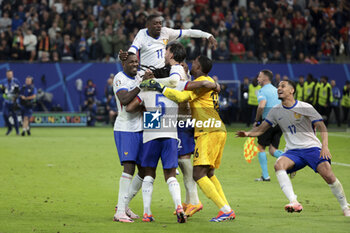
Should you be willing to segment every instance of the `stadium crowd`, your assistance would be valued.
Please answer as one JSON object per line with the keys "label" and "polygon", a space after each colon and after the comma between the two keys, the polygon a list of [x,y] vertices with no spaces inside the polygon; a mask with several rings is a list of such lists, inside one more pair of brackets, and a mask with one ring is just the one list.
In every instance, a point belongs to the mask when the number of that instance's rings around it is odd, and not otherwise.
{"label": "stadium crowd", "polygon": [[219,47],[213,51],[207,46],[207,41],[199,39],[182,39],[181,43],[186,47],[188,60],[192,60],[201,53],[218,61],[271,62],[296,62],[316,64],[320,62],[330,62],[335,61],[340,57],[348,59],[350,52],[350,17],[349,10],[336,0],[327,1],[323,0],[269,0],[265,1],[249,0],[174,0],[162,1],[158,0],[144,1],[102,0],[98,1],[86,0],[21,0],[17,1],[3,0],[0,4],[0,61],[56,62],[61,61],[79,61],[86,62],[90,61],[115,62],[120,49],[127,49],[130,45],[139,29],[145,27],[145,21],[147,16],[155,13],[163,15],[165,26],[177,29],[199,29],[213,34],[218,41]]}

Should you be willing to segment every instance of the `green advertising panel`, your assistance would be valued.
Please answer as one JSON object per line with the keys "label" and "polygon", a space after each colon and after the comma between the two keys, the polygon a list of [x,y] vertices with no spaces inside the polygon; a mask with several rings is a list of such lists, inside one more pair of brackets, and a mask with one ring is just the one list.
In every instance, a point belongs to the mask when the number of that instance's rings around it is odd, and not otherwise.
{"label": "green advertising panel", "polygon": [[30,119],[30,125],[33,126],[61,126],[59,127],[66,126],[87,126],[88,117],[86,113],[66,113],[62,112],[64,113],[33,113],[33,114]]}

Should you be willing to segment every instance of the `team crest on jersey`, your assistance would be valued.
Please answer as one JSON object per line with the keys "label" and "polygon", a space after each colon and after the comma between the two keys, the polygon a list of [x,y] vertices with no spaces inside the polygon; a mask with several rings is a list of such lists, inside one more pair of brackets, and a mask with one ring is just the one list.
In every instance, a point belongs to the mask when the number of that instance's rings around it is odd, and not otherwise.
{"label": "team crest on jersey", "polygon": [[116,81],[116,86],[118,87],[121,83],[121,81],[119,80]]}
{"label": "team crest on jersey", "polygon": [[128,152],[124,152],[125,155],[128,155]]}
{"label": "team crest on jersey", "polygon": [[301,114],[295,113],[294,114],[295,119],[299,120],[301,118]]}
{"label": "team crest on jersey", "polygon": [[163,42],[166,46],[168,43],[168,39],[163,39]]}

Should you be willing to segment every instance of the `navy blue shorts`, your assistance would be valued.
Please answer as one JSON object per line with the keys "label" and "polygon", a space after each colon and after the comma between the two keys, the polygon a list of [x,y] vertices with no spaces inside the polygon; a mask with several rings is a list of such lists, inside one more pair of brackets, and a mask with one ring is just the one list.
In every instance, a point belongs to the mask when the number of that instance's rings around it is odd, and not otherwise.
{"label": "navy blue shorts", "polygon": [[287,171],[289,173],[299,170],[305,167],[305,166],[309,166],[311,168],[317,173],[317,166],[321,163],[327,161],[331,164],[331,160],[322,158],[320,158],[320,155],[321,149],[317,147],[311,147],[313,148],[301,149],[295,149],[289,150],[282,154],[282,156],[284,156],[292,160],[295,164],[293,168]]}
{"label": "navy blue shorts", "polygon": [[117,149],[121,165],[123,165],[123,162],[130,161],[134,162],[139,165],[141,164],[141,158],[143,146],[143,133],[142,131],[138,132],[132,132],[114,131],[115,144],[116,144]]}
{"label": "navy blue shorts", "polygon": [[32,108],[30,108],[22,107],[21,110],[22,116],[31,117],[33,112]]}
{"label": "navy blue shorts", "polygon": [[186,128],[178,127],[177,129],[178,135],[179,141],[180,139],[178,151],[178,156],[189,154],[192,154],[194,151],[195,146],[194,135],[194,128],[190,127],[191,128]]}
{"label": "navy blue shorts", "polygon": [[178,156],[177,154],[178,142],[176,139],[172,138],[159,138],[150,141],[144,144],[143,147],[142,159],[141,166],[144,167],[149,167],[156,168],[159,160],[159,158],[161,158],[163,169],[166,169],[177,168],[178,164]]}

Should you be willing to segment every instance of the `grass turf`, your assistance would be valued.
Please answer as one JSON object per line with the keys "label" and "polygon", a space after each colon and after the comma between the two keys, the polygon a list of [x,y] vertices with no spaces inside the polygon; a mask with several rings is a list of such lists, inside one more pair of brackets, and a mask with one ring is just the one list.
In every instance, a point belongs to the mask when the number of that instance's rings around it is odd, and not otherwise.
{"label": "grass turf", "polygon": [[[233,132],[238,128],[230,128],[221,167],[216,173],[221,182],[228,200],[238,216],[235,221],[211,224],[208,220],[217,215],[218,208],[198,190],[204,209],[195,215],[185,224],[176,224],[176,216],[172,215],[174,206],[161,170],[158,169],[152,200],[152,211],[156,219],[155,223],[143,223],[139,220],[132,224],[118,223],[112,221],[115,205],[117,201],[117,192],[121,168],[114,143],[112,128],[33,128],[31,137],[23,137],[14,135],[4,136],[6,129],[0,129],[0,232],[130,232],[176,232],[180,231],[193,232],[340,232],[350,232],[350,218],[345,218],[338,203],[325,182],[309,168],[299,171],[292,182],[299,201],[303,204],[304,210],[300,213],[286,213],[283,208],[288,202],[280,189],[273,171],[274,157],[268,156],[269,170],[272,181],[262,183],[253,181],[261,174],[258,159],[254,159],[251,164],[246,163],[242,154],[244,139],[236,139]],[[350,134],[343,132],[333,132],[328,139],[334,162],[350,164],[350,146],[349,142]],[[333,170],[343,186],[350,200],[350,167],[334,165]],[[142,215],[142,196],[140,192],[131,203],[131,207],[137,214]],[[181,186],[184,199],[184,190],[182,182],[182,175],[177,177]]]}

